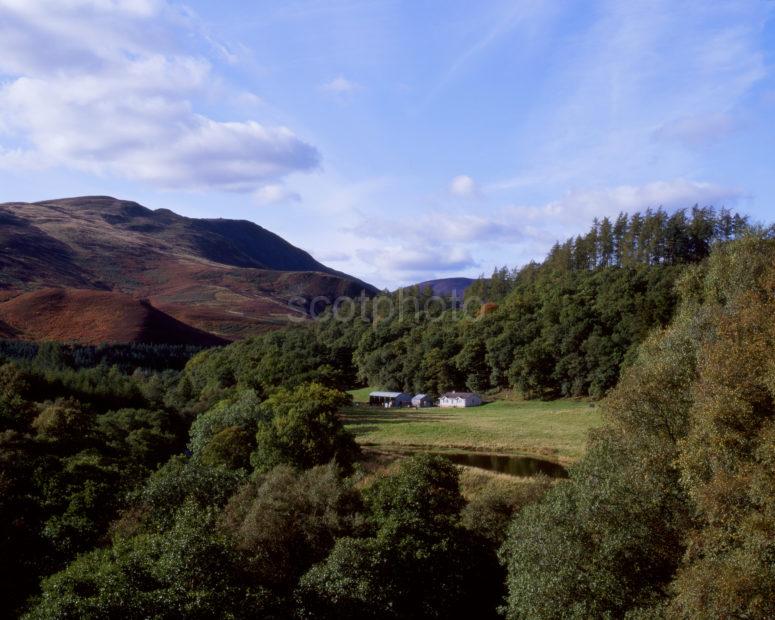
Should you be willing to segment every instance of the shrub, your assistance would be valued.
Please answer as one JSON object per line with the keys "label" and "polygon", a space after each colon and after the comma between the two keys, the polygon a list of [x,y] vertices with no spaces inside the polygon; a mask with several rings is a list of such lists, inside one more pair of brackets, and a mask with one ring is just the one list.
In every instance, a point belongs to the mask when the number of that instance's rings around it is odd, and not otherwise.
{"label": "shrub", "polygon": [[344,429],[338,415],[340,408],[351,403],[351,397],[344,393],[313,383],[290,390],[280,389],[263,404],[273,417],[259,423],[256,439],[257,447],[251,461],[258,471],[267,471],[278,464],[288,464],[298,468],[308,468],[334,460],[345,472],[349,472],[360,451],[352,435]]}

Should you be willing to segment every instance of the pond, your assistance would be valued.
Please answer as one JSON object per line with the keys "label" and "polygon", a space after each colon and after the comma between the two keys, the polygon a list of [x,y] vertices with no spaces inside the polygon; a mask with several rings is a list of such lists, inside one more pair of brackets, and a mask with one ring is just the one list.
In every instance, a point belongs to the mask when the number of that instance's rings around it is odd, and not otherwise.
{"label": "pond", "polygon": [[452,463],[518,476],[531,476],[542,474],[557,478],[564,478],[568,476],[567,471],[563,466],[557,463],[532,457],[499,455],[471,452],[439,452],[435,454],[448,458]]}

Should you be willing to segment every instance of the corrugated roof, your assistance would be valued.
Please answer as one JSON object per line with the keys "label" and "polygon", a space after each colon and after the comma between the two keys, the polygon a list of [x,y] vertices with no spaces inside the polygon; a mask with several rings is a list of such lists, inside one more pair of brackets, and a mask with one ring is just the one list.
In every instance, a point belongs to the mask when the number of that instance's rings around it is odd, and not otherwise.
{"label": "corrugated roof", "polygon": [[417,394],[413,397],[413,401],[415,399],[420,399],[429,398],[431,397],[427,394],[421,393],[423,394]]}
{"label": "corrugated roof", "polygon": [[370,393],[369,396],[388,398],[396,398],[404,394],[400,392],[397,392],[375,391]]}
{"label": "corrugated roof", "polygon": [[443,397],[450,398],[467,398],[473,396],[479,396],[475,393],[461,392],[449,392],[444,394],[443,393]]}

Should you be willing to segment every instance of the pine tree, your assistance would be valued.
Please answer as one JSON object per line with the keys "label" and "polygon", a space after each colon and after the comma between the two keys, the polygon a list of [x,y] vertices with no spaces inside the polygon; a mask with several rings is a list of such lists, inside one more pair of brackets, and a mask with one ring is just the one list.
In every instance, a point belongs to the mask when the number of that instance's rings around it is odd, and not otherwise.
{"label": "pine tree", "polygon": [[613,228],[611,222],[608,217],[604,217],[600,224],[598,237],[599,249],[599,265],[603,267],[610,266],[614,258],[614,243]]}

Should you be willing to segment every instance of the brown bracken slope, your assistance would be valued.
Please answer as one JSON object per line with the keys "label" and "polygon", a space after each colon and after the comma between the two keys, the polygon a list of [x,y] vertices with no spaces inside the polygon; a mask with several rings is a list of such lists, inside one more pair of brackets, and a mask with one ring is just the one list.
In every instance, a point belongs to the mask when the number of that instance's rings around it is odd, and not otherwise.
{"label": "brown bracken slope", "polygon": [[0,304],[0,325],[5,325],[14,337],[30,340],[67,341],[89,344],[136,342],[151,343],[210,345],[225,344],[223,339],[185,324],[151,306],[147,301],[135,299],[126,294],[108,291],[66,289],[44,289],[22,294]]}
{"label": "brown bracken slope", "polygon": [[[375,294],[373,286],[324,266],[308,254],[252,222],[218,219],[191,219],[163,209],[153,211],[136,203],[98,196],[29,203],[0,203],[0,300],[5,310],[0,313],[0,337],[10,337],[80,341],[135,341],[140,337],[156,341],[203,337],[209,334],[231,340],[262,332],[306,317],[305,302],[321,295],[332,300],[341,295]],[[82,332],[77,314],[86,313],[88,303],[94,306],[88,311],[95,336]],[[168,337],[157,331],[165,318],[178,320]],[[85,295],[89,290],[111,293],[105,296]],[[41,298],[24,294],[41,290]],[[140,320],[155,327],[142,326],[133,322]],[[36,314],[25,314],[27,308],[34,309]],[[118,309],[127,306],[124,315]]]}

